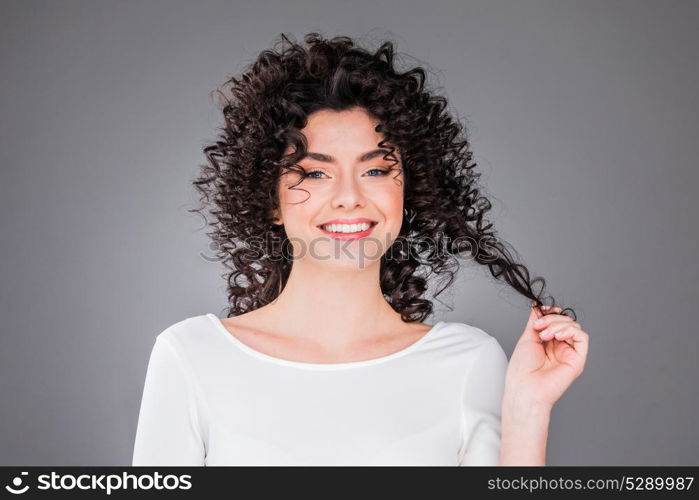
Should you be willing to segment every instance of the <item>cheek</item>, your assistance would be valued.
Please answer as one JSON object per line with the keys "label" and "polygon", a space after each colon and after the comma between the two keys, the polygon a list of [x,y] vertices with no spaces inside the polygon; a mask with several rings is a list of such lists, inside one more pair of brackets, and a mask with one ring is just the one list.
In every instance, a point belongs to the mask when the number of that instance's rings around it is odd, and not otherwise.
{"label": "cheek", "polygon": [[288,235],[297,234],[307,232],[309,224],[312,224],[318,212],[318,201],[320,197],[311,192],[310,199],[308,193],[302,190],[296,191],[292,189],[286,193],[281,195],[280,201],[280,205],[283,215],[284,224]]}
{"label": "cheek", "polygon": [[403,204],[403,192],[400,187],[392,186],[381,186],[376,189],[372,196],[376,204],[381,207],[382,211],[388,216],[394,217],[398,214],[402,214]]}
{"label": "cheek", "polygon": [[402,225],[403,219],[403,211],[404,201],[402,188],[399,186],[385,186],[375,190],[372,194],[372,199],[375,205],[381,212],[385,218],[385,230],[390,233],[392,239],[396,238]]}

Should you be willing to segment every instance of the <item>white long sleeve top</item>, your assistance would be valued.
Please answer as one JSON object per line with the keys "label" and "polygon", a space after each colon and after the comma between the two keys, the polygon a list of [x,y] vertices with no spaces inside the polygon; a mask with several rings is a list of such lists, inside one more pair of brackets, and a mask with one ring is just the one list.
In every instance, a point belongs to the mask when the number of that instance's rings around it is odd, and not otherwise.
{"label": "white long sleeve top", "polygon": [[148,363],[133,450],[132,466],[203,465],[499,465],[501,407],[508,358],[497,340],[480,329],[463,323],[439,321],[420,340],[397,352],[374,359],[341,363],[307,363],[277,358],[253,349],[231,334],[216,315],[211,313],[187,318],[166,328],[156,337]]}

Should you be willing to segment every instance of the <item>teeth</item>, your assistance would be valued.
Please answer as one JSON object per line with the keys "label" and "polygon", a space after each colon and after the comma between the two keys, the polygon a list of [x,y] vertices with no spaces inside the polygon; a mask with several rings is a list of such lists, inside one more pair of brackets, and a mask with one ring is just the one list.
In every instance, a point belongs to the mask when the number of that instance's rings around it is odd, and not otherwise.
{"label": "teeth", "polygon": [[358,224],[337,224],[323,225],[322,228],[327,231],[341,233],[352,233],[357,232],[364,231],[370,228],[372,224],[366,223],[362,223]]}

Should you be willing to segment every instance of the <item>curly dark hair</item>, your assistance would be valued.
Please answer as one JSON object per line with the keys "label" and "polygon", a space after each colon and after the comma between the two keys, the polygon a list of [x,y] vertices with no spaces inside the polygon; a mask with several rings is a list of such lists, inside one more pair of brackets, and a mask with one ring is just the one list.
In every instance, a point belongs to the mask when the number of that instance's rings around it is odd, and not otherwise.
{"label": "curly dark hair", "polygon": [[[487,265],[493,277],[503,280],[538,306],[544,305],[544,278],[531,279],[525,266],[517,262],[508,244],[497,237],[491,223],[484,224],[484,215],[492,206],[477,187],[478,174],[463,126],[445,111],[448,100],[425,90],[425,70],[417,66],[402,73],[394,67],[394,44],[387,40],[373,53],[357,46],[350,37],[342,36],[326,39],[316,32],[305,35],[306,48],[282,34],[271,49],[262,51],[239,78],[233,77],[227,82],[231,87],[230,98],[222,91],[225,126],[216,142],[203,148],[209,163],[201,165],[201,173],[193,182],[203,205],[189,212],[201,213],[210,204],[213,217],[211,237],[227,271],[229,317],[249,312],[273,301],[281,292],[290,274],[293,259],[286,258],[290,245],[282,225],[273,223],[278,206],[277,185],[281,175],[301,168],[296,163],[306,156],[306,141],[301,131],[311,113],[323,109],[339,111],[362,107],[379,123],[375,130],[384,136],[378,147],[400,152],[404,174],[404,219],[399,235],[381,260],[380,287],[388,303],[407,322],[422,321],[433,312],[433,303],[423,297],[432,274],[447,277],[435,297],[452,283],[459,264],[457,257],[468,253],[480,264]],[[577,320],[574,310],[565,307],[560,314],[570,311]],[[295,152],[283,155],[291,144]]]}

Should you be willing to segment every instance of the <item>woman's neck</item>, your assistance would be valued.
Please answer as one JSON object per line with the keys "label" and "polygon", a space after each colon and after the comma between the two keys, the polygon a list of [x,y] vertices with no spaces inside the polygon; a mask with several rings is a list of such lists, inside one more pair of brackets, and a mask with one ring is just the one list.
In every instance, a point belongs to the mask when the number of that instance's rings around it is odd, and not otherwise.
{"label": "woman's neck", "polygon": [[399,315],[384,298],[380,286],[380,261],[367,263],[363,269],[318,264],[301,259],[294,262],[291,273],[286,285],[277,299],[263,308],[270,329],[301,339],[307,339],[325,346],[330,350],[338,350],[362,340],[370,340],[379,334],[390,332],[403,323]]}

